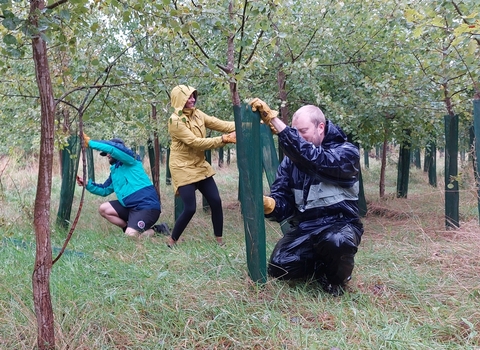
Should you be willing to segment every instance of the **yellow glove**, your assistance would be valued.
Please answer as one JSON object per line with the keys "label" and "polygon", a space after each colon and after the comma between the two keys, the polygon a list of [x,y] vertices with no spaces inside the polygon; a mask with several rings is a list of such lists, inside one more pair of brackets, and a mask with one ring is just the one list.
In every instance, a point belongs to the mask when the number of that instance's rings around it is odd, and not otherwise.
{"label": "yellow glove", "polygon": [[252,109],[252,111],[259,111],[262,119],[265,124],[270,124],[271,120],[276,117],[278,116],[278,111],[272,110],[269,107],[266,103],[258,98],[254,98],[253,100],[249,102],[250,105]]}
{"label": "yellow glove", "polygon": [[230,132],[232,133],[222,135],[222,142],[225,143],[236,143],[236,132]]}
{"label": "yellow glove", "polygon": [[264,214],[269,214],[274,211],[275,205],[275,201],[272,197],[264,196],[263,197],[263,202],[264,210]]}
{"label": "yellow glove", "polygon": [[87,148],[89,147],[90,137],[84,133],[83,134],[83,139],[84,147]]}

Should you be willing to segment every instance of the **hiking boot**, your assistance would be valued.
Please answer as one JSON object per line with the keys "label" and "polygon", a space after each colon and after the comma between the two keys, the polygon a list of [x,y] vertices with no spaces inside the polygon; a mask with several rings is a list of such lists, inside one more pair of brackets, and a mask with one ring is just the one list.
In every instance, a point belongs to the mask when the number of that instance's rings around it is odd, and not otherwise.
{"label": "hiking boot", "polygon": [[152,228],[156,234],[169,236],[170,234],[170,230],[167,224],[166,223],[162,223],[157,225],[152,226]]}

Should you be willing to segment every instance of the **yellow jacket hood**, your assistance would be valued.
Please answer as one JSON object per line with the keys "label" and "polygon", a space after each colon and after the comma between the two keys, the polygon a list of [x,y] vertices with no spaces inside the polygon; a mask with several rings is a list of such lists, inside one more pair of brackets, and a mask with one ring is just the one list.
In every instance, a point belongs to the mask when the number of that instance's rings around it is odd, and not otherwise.
{"label": "yellow jacket hood", "polygon": [[184,107],[188,99],[193,92],[194,95],[196,100],[197,96],[197,90],[194,88],[190,86],[184,85],[178,85],[173,88],[170,95],[171,101],[171,106],[174,108],[175,114],[179,115],[179,111],[183,110]]}

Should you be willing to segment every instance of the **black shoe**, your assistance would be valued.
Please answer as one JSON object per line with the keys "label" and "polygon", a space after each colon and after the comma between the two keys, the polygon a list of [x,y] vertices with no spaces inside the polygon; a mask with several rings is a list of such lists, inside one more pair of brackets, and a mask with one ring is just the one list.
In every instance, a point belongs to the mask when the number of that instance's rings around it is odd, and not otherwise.
{"label": "black shoe", "polygon": [[167,224],[166,223],[162,223],[157,225],[152,226],[152,228],[156,234],[160,234],[162,235],[169,236],[170,234],[170,230]]}
{"label": "black shoe", "polygon": [[344,286],[340,285],[329,284],[325,286],[322,286],[323,290],[329,294],[335,297],[338,297],[343,295],[345,291]]}
{"label": "black shoe", "polygon": [[333,296],[338,297],[343,295],[345,291],[345,285],[338,285],[330,283],[327,278],[324,275],[316,279],[320,284],[323,290],[327,293]]}

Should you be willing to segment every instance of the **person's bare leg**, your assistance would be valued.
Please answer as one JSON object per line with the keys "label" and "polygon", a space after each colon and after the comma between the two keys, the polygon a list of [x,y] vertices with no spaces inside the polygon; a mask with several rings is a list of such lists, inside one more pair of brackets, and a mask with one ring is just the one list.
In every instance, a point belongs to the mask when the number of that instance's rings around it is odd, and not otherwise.
{"label": "person's bare leg", "polygon": [[103,217],[108,221],[113,224],[121,228],[125,228],[127,224],[124,220],[119,217],[118,214],[113,207],[109,202],[106,202],[101,204],[98,210],[100,215]]}
{"label": "person's bare leg", "polygon": [[125,235],[126,235],[133,238],[138,238],[140,235],[140,233],[134,229],[129,227],[127,227],[125,231]]}
{"label": "person's bare leg", "polygon": [[153,237],[155,235],[155,231],[154,230],[150,228],[151,229],[146,230],[139,235],[140,238],[146,238]]}

